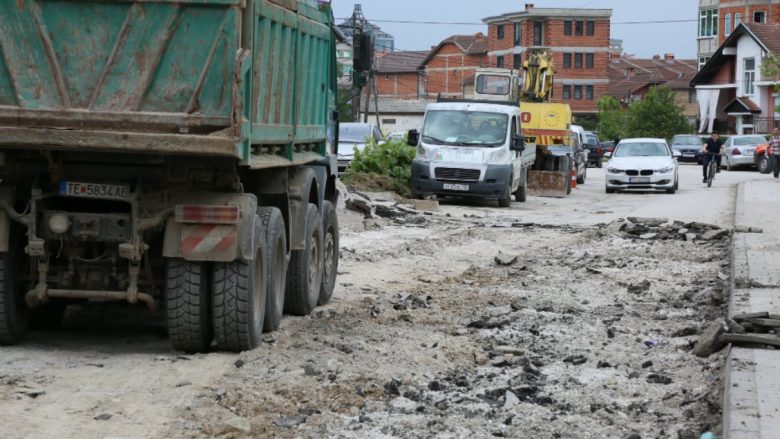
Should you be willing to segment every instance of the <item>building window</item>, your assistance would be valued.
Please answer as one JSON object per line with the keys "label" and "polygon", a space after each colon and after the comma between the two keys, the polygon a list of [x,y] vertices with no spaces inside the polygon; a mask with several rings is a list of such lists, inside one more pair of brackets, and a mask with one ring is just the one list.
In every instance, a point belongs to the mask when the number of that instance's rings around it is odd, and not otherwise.
{"label": "building window", "polygon": [[731,25],[731,14],[726,14],[724,18],[724,32],[725,36],[730,34],[732,30]]}
{"label": "building window", "polygon": [[735,13],[734,16],[734,29],[736,29],[741,23],[741,14],[739,13]]}
{"label": "building window", "polygon": [[504,60],[504,56],[497,56],[497,63],[496,61],[497,68],[504,68],[505,64]]}
{"label": "building window", "polygon": [[571,36],[573,32],[572,21],[568,20],[565,20],[564,23],[564,35],[567,36]]}
{"label": "building window", "polygon": [[755,77],[755,58],[744,58],[744,95],[750,96],[754,95],[755,91],[754,87]]}
{"label": "building window", "polygon": [[522,59],[520,54],[517,54],[513,55],[513,68],[518,70],[521,69],[522,65]]}
{"label": "building window", "polygon": [[587,21],[586,24],[586,34],[589,36],[594,36],[595,34],[595,21]]}
{"label": "building window", "polygon": [[542,46],[544,42],[543,27],[544,23],[541,21],[534,21],[533,26],[533,42],[534,46]]}
{"label": "building window", "polygon": [[587,54],[586,55],[586,67],[590,69],[594,68],[594,55],[593,53],[589,53]]}
{"label": "building window", "polygon": [[584,22],[582,20],[578,20],[576,21],[575,22],[575,35],[578,36],[582,36],[583,34],[583,26]]}
{"label": "building window", "polygon": [[382,119],[382,124],[385,125],[395,125],[397,122],[397,120],[395,119]]}
{"label": "building window", "polygon": [[712,37],[718,35],[718,16],[719,12],[718,9],[711,9],[709,10],[704,10],[700,11],[699,37]]}
{"label": "building window", "polygon": [[521,44],[521,24],[520,22],[516,22],[515,24],[514,22],[514,46],[520,46]]}
{"label": "building window", "polygon": [[586,100],[593,100],[594,98],[594,88],[592,85],[588,85],[585,87],[586,95]]}
{"label": "building window", "polygon": [[497,25],[497,39],[504,39],[505,34],[504,33],[504,25]]}
{"label": "building window", "polygon": [[756,23],[766,23],[766,12],[764,11],[755,11],[753,15],[753,21]]}
{"label": "building window", "polygon": [[709,57],[700,57],[698,61],[698,66],[700,71],[704,66],[705,66],[709,59]]}
{"label": "building window", "polygon": [[582,68],[583,66],[583,54],[581,53],[576,53],[574,56],[575,62],[574,60],[574,64],[575,68]]}
{"label": "building window", "polygon": [[571,68],[572,64],[572,54],[570,53],[564,53],[563,56],[563,67],[566,68]]}
{"label": "building window", "polygon": [[564,85],[563,88],[562,97],[564,100],[568,100],[571,99],[571,86],[569,85]]}
{"label": "building window", "polygon": [[575,85],[574,88],[574,99],[577,100],[582,100],[583,96],[582,91],[583,93],[583,86],[581,85]]}

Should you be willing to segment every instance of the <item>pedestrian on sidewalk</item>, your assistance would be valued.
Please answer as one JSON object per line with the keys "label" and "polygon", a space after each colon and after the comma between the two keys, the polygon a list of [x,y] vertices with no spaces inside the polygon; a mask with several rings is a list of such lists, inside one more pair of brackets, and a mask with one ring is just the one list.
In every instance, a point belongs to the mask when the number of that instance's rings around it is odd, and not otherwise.
{"label": "pedestrian on sidewalk", "polygon": [[774,178],[776,179],[780,178],[780,129],[776,127],[773,130],[773,134],[769,141],[769,145],[771,166],[773,173]]}
{"label": "pedestrian on sidewalk", "polygon": [[717,172],[720,172],[721,160],[721,151],[725,143],[719,138],[719,132],[713,132],[710,138],[703,145],[703,183],[707,183],[708,176],[707,172],[709,163],[713,158],[712,154],[716,154],[715,158],[717,166],[716,165]]}

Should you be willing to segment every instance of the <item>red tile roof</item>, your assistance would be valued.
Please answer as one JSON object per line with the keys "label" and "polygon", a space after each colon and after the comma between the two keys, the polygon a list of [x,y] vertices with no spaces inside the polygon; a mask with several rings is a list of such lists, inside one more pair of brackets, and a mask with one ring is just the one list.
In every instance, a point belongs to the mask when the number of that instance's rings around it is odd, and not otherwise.
{"label": "red tile roof", "polygon": [[767,49],[773,53],[780,54],[780,24],[769,24],[747,23],[742,23],[746,27],[754,34]]}
{"label": "red tile roof", "polygon": [[665,85],[674,90],[684,90],[690,88],[689,82],[697,73],[697,65],[695,60],[677,59],[643,59],[621,58],[616,60],[611,60],[609,66],[609,77],[610,81],[609,90],[610,95],[618,98],[627,97],[640,89],[649,85]]}
{"label": "red tile roof", "polygon": [[376,59],[377,73],[412,73],[417,72],[421,65],[423,60],[425,60],[429,53],[428,51],[402,51],[398,52],[390,52]]}

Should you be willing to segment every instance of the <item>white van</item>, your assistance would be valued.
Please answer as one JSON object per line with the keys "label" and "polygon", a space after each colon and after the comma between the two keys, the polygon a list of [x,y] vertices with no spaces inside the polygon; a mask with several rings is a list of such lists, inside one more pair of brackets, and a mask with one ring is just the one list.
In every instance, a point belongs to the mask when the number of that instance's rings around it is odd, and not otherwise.
{"label": "white van", "polygon": [[528,171],[536,159],[536,145],[525,145],[520,129],[520,112],[517,104],[467,101],[433,103],[427,106],[422,132],[409,131],[408,144],[417,147],[417,154],[412,165],[412,195],[418,198],[434,195],[443,196],[490,198],[497,199],[500,207],[509,207],[513,193],[519,202],[525,202],[527,194]]}
{"label": "white van", "polygon": [[574,151],[577,175],[577,184],[584,184],[587,175],[588,153],[584,146],[586,143],[586,132],[582,126],[575,125],[571,125],[572,136],[574,144],[572,147]]}

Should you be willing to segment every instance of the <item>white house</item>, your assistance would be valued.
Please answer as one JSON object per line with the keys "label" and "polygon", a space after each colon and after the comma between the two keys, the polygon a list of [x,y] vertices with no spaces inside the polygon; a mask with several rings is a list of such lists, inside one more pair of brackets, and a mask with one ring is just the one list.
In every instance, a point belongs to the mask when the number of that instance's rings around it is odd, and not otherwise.
{"label": "white house", "polygon": [[770,132],[773,126],[780,126],[780,113],[776,112],[776,107],[780,102],[777,91],[774,86],[780,78],[765,78],[761,72],[762,64],[769,53],[780,54],[780,25],[749,23],[741,23],[731,34],[692,80],[690,85],[696,88],[700,112],[700,132],[709,132],[716,130],[723,133],[746,134],[765,134]]}

